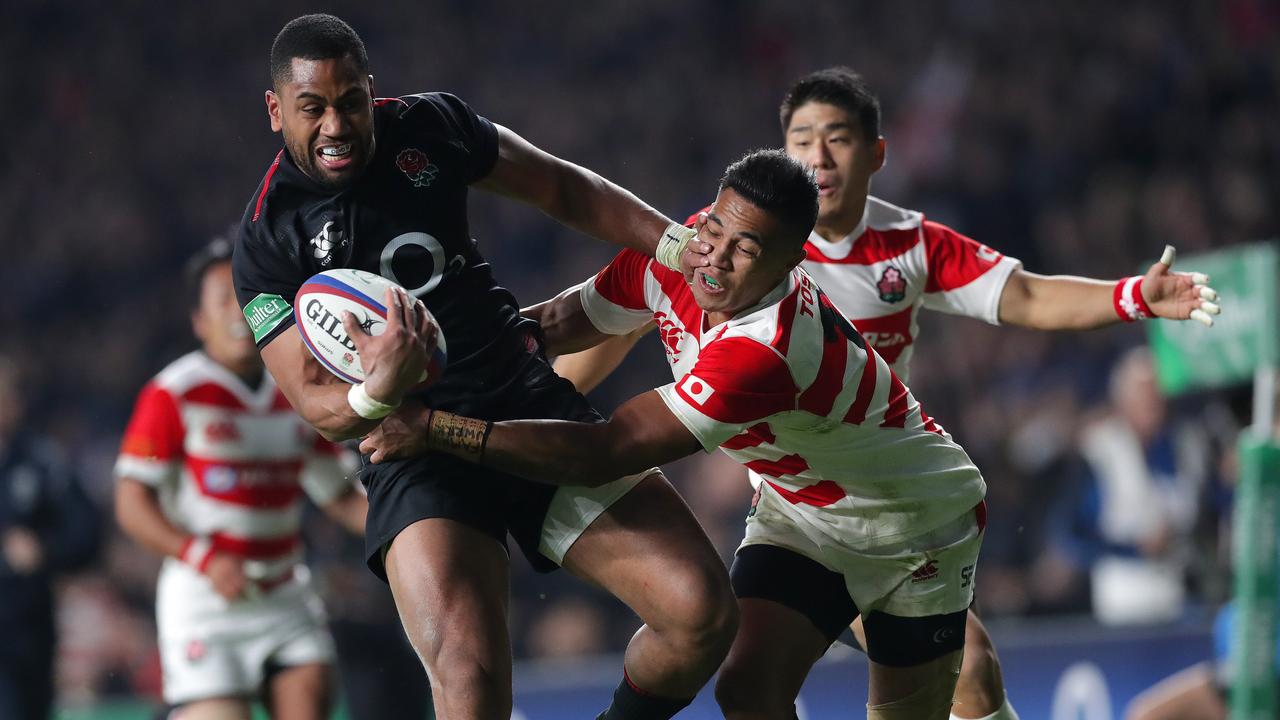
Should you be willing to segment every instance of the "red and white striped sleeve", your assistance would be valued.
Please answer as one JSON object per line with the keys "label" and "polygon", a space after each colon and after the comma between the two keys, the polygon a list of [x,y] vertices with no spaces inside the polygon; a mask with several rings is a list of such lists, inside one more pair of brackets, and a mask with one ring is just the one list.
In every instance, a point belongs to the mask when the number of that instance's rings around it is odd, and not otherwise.
{"label": "red and white striped sleeve", "polygon": [[171,393],[152,381],[141,390],[123,438],[120,452],[113,471],[117,478],[125,477],[154,486],[177,480],[184,458],[184,438],[185,432],[176,401]]}
{"label": "red and white striped sleeve", "polygon": [[652,318],[652,308],[647,298],[646,282],[653,259],[633,250],[627,249],[619,253],[602,271],[581,286],[580,298],[584,310],[594,326],[602,333],[617,335],[625,334],[637,329]]}
{"label": "red and white striped sleeve", "polygon": [[796,409],[798,389],[786,361],[772,348],[749,338],[735,336],[715,341],[702,352],[692,370],[680,380],[657,389],[666,405],[707,450],[711,450],[771,415]]}
{"label": "red and white striped sleeve", "polygon": [[992,324],[998,324],[999,301],[1009,276],[1022,265],[1020,261],[1006,256],[980,243],[941,224],[925,221],[922,226],[928,270],[923,306],[934,310],[976,318]]}
{"label": "red and white striped sleeve", "polygon": [[325,506],[353,486],[354,466],[345,463],[351,453],[340,446],[325,439],[317,434],[311,451],[304,462],[299,481],[308,496],[317,506]]}

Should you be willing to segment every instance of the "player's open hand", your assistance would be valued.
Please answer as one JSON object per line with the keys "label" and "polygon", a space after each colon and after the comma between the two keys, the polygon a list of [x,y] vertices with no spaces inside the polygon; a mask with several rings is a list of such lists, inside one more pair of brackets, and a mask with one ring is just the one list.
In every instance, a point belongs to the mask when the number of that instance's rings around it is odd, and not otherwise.
{"label": "player's open hand", "polygon": [[1213,326],[1213,317],[1221,312],[1216,291],[1207,286],[1209,276],[1196,272],[1172,272],[1171,268],[1177,253],[1172,245],[1166,245],[1161,260],[1152,265],[1144,277],[1141,288],[1143,297],[1153,313],[1160,318],[1180,320],[1193,319],[1207,326]]}
{"label": "player's open hand", "polygon": [[399,288],[387,288],[384,298],[387,310],[386,330],[378,335],[369,335],[351,312],[343,312],[343,328],[355,344],[366,376],[364,384],[367,394],[375,400],[391,405],[398,404],[406,390],[421,380],[437,341],[438,328],[431,320],[423,303]]}
{"label": "player's open hand", "polygon": [[245,573],[242,562],[238,557],[215,551],[209,557],[204,572],[218,594],[229,601],[234,601],[242,598],[249,586],[249,581]]}
{"label": "player's open hand", "polygon": [[710,264],[709,255],[712,249],[711,245],[700,239],[700,234],[707,221],[707,213],[703,212],[698,214],[699,215],[692,228],[688,228],[688,238],[685,249],[680,255],[680,269],[687,282],[692,283],[695,271]]}
{"label": "player's open hand", "polygon": [[374,464],[424,454],[428,448],[428,425],[430,418],[430,410],[418,402],[408,402],[386,417],[363,439],[359,447],[360,451],[369,455],[370,462]]}

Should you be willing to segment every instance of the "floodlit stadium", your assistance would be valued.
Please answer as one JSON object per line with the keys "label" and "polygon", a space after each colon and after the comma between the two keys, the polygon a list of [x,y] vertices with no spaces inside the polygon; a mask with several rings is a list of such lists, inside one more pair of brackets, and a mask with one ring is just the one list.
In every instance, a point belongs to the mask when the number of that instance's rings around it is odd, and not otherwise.
{"label": "floodlit stadium", "polygon": [[[746,718],[951,718],[1009,720],[1255,720],[1279,717],[1280,419],[1276,418],[1280,209],[1280,7],[1267,0],[1082,2],[520,2],[171,4],[16,0],[0,25],[10,111],[0,161],[0,213],[10,257],[0,277],[0,719],[506,717],[506,650],[511,651],[510,718]],[[631,547],[592,542],[592,566],[571,549],[647,482],[656,462],[705,532],[704,543],[675,504],[616,523]],[[610,355],[563,357],[555,363],[617,432],[573,434],[518,418],[596,421],[568,387],[528,369],[609,337]],[[334,13],[358,33],[368,57],[349,52],[332,24],[280,33],[306,13]],[[473,618],[449,604],[450,578],[466,578],[490,593]],[[798,203],[751,183],[803,171]],[[616,470],[629,484],[566,481],[560,468]],[[424,519],[453,529],[395,542]],[[791,236],[804,248],[785,264],[775,248]],[[369,295],[348,267],[379,273]],[[656,461],[632,469],[614,446]]]}

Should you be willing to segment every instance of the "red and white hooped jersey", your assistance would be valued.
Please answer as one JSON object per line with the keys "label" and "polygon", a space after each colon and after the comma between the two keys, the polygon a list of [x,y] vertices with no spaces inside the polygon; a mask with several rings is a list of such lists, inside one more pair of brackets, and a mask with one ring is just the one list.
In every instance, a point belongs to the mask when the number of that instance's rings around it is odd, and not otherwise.
{"label": "red and white hooped jersey", "polygon": [[802,266],[905,383],[909,381],[909,364],[919,330],[918,314],[921,307],[970,317],[998,325],[998,304],[1008,277],[1022,264],[943,225],[926,220],[921,212],[903,209],[869,195],[860,225],[846,237],[833,243],[811,233]]}
{"label": "red and white hooped jersey", "polygon": [[232,373],[199,351],[183,356],[166,367],[140,391],[115,467],[116,476],[140,481],[157,488],[170,521],[188,533],[209,537],[213,548],[256,562],[260,576],[270,579],[289,571],[301,558],[300,526],[303,494],[324,505],[352,486],[339,462],[340,448],[320,437],[292,408],[267,373],[258,389],[251,389]]}
{"label": "red and white hooped jersey", "polygon": [[579,290],[584,311],[598,330],[620,335],[654,319],[676,381],[657,390],[671,410],[707,450],[718,447],[767,481],[789,504],[798,523],[852,549],[864,550],[894,543],[933,529],[971,510],[985,495],[985,482],[963,449],[927,415],[883,359],[872,349],[800,267],[756,306],[715,327],[706,328],[704,314],[682,276],[629,249]]}

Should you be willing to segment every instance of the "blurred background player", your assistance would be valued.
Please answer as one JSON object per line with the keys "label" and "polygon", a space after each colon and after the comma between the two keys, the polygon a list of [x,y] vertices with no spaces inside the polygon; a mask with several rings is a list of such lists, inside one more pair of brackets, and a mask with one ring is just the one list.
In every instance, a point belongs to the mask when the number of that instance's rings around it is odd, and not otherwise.
{"label": "blurred background player", "polygon": [[[349,25],[330,14],[295,17],[280,30],[270,51],[271,89],[265,93],[268,120],[284,145],[251,198],[241,223],[234,263],[236,291],[265,364],[302,417],[328,438],[356,438],[370,431],[407,396],[421,396],[450,409],[492,418],[552,417],[599,422],[601,418],[572,386],[555,375],[545,357],[536,325],[520,316],[516,300],[497,280],[469,231],[468,194],[471,186],[521,201],[565,225],[608,242],[662,256],[667,266],[676,267],[693,232],[666,218],[627,191],[582,167],[555,157],[479,115],[460,98],[442,91],[375,100],[365,44]],[[596,488],[560,489],[432,453],[361,471],[370,498],[365,551],[369,567],[390,585],[407,632],[430,677],[438,716],[505,720],[512,715],[508,534],[535,568],[547,572],[561,566],[625,602],[645,622],[629,644],[608,718],[667,719],[690,703],[718,666],[731,644],[737,616],[725,569],[698,522],[662,474],[654,467]],[[357,385],[343,383],[319,365],[300,338],[291,302],[308,277],[332,267],[376,272],[404,286],[388,292],[385,332],[368,336],[347,313],[342,327],[358,349],[367,378]],[[428,388],[416,388],[437,328],[448,339],[449,363],[442,377]]]}
{"label": "blurred background player", "polygon": [[[909,382],[909,363],[919,330],[917,317],[921,307],[972,317],[994,324],[1004,323],[1045,330],[1083,329],[1156,316],[1175,319],[1194,318],[1211,325],[1216,295],[1199,275],[1171,273],[1172,251],[1143,276],[1107,282],[1067,276],[1044,276],[1022,270],[1021,263],[940,224],[926,220],[921,212],[902,209],[869,195],[871,177],[885,164],[886,140],[880,135],[880,102],[859,75],[846,67],[818,71],[794,81],[781,102],[780,117],[786,152],[813,169],[819,188],[819,216],[806,245],[804,267],[904,382]],[[954,717],[1011,720],[1016,714],[1006,699],[997,656],[983,625],[970,613],[963,673],[957,687]],[[555,370],[587,393],[618,364],[646,328],[576,356],[558,358]]]}
{"label": "blurred background player", "polygon": [[52,717],[54,690],[54,657],[56,648],[54,583],[58,575],[89,565],[96,557],[102,524],[96,510],[59,449],[26,427],[22,384],[19,367],[13,359],[0,354],[0,638],[0,719],[35,720]]}
{"label": "blurred background player", "polygon": [[296,415],[263,366],[235,297],[231,280],[231,242],[218,237],[187,264],[192,328],[202,347],[169,364],[140,393],[116,463],[115,517],[125,532],[148,549],[166,556],[158,583],[156,609],[165,701],[176,708],[173,719],[249,718],[251,700],[261,697],[273,718],[316,720],[329,717],[334,652],[320,601],[303,564],[299,532],[304,494],[350,532],[362,535],[367,508],[364,494],[342,468],[340,448],[322,439]]}
{"label": "blurred background player", "polygon": [[713,247],[690,280],[633,251],[625,251],[595,277],[528,311],[542,323],[552,352],[582,348],[660,321],[674,382],[627,400],[605,425],[533,420],[490,423],[412,404],[382,423],[360,446],[377,463],[433,449],[540,481],[562,485],[590,482],[608,471],[628,472],[718,448],[762,476],[731,573],[742,624],[716,684],[716,700],[730,720],[778,720],[794,716],[794,702],[812,666],[853,619],[864,616],[869,669],[868,718],[875,720],[946,720],[958,675],[975,567],[985,525],[985,482],[967,455],[924,411],[907,389],[798,265],[818,211],[818,189],[806,167],[780,150],[760,150],[728,166],[698,239]]}

